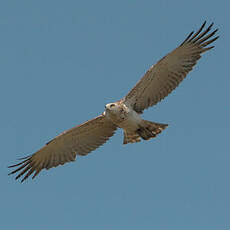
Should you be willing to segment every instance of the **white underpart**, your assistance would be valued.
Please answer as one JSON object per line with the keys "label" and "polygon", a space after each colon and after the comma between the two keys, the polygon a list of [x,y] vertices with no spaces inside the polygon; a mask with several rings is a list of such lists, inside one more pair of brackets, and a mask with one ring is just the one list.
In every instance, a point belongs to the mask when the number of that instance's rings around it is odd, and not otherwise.
{"label": "white underpart", "polygon": [[[107,116],[109,118],[117,125],[121,128],[125,129],[125,130],[130,132],[135,131],[139,128],[140,128],[140,124],[142,120],[142,119],[139,114],[135,112],[132,108],[125,106],[127,105],[123,105],[124,107],[125,113],[121,114],[117,111],[119,111],[119,107],[114,107],[112,110],[114,111],[111,111],[110,106],[111,103],[106,105],[106,110],[103,114]],[[119,119],[120,121],[118,122],[114,119],[113,118],[115,112],[117,118],[122,118],[124,119]],[[112,112],[113,114],[113,115],[111,114]]]}
{"label": "white underpart", "polygon": [[119,126],[124,129],[128,131],[135,131],[139,128],[140,128],[139,124],[141,123],[142,119],[139,114],[137,114],[134,110],[130,109],[128,114],[127,119],[125,119],[122,123],[121,122]]}

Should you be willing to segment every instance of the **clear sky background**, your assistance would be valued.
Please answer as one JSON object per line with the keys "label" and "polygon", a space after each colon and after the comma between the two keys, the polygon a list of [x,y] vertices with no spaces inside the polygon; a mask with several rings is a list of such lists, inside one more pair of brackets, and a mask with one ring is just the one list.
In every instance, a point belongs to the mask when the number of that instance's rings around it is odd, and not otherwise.
{"label": "clear sky background", "polygon": [[[1,152],[0,228],[5,230],[76,229],[86,230],[90,229],[118,229],[199,230],[230,229],[230,171],[229,130],[230,126],[229,85],[229,44],[230,38],[229,1],[180,1],[176,0],[146,1],[80,1],[70,0],[10,1],[0,2],[0,83],[1,114],[0,125]],[[178,88],[160,104],[146,111],[143,118],[158,122],[169,123],[168,129],[152,141],[122,146],[123,136],[120,129],[108,143],[85,157],[79,158],[76,162],[43,172],[34,180],[29,180],[22,184],[7,175],[9,171],[6,166],[17,162],[16,159],[35,152],[47,142],[61,132],[96,116],[103,112],[105,104],[119,99],[125,95],[148,69],[153,64],[183,41],[190,32],[199,28],[204,21],[215,23],[214,27],[219,29],[220,38],[215,42],[215,49],[205,53],[199,63]]]}

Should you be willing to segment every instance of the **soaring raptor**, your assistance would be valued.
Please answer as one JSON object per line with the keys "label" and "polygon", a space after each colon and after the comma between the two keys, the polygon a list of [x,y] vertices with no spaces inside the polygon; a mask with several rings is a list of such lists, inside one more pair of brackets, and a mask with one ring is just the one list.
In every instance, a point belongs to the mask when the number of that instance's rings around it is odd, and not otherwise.
{"label": "soaring raptor", "polygon": [[21,159],[20,163],[8,167],[15,167],[17,168],[9,174],[18,173],[15,180],[23,176],[22,182],[31,175],[33,179],[44,169],[49,169],[75,160],[77,155],[83,156],[86,155],[106,142],[115,132],[117,128],[122,128],[124,132],[123,144],[139,142],[141,139],[148,140],[155,137],[167,127],[167,124],[156,123],[151,121],[143,120],[140,115],[147,108],[155,105],[175,89],[192,69],[203,53],[213,48],[215,46],[207,46],[215,41],[218,37],[213,37],[217,30],[211,31],[213,23],[205,29],[205,21],[196,33],[191,32],[183,42],[175,49],[164,57],[149,69],[141,79],[127,95],[119,101],[107,104],[103,113],[97,117],[62,133],[52,140],[39,150],[32,155]]}

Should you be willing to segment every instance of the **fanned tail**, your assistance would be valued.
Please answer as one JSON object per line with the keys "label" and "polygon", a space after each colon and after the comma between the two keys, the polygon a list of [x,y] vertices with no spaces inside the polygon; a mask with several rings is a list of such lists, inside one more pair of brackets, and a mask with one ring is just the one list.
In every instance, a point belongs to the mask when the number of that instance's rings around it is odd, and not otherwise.
{"label": "fanned tail", "polygon": [[124,137],[123,144],[125,144],[139,142],[141,141],[141,139],[139,135],[140,134],[138,134],[135,132],[129,132],[125,130],[124,131]]}
{"label": "fanned tail", "polygon": [[163,131],[168,125],[168,124],[157,123],[145,120],[142,120],[142,122],[141,126],[136,132],[140,135],[142,139],[147,140],[148,140],[155,137]]}
{"label": "fanned tail", "polygon": [[143,140],[148,140],[155,137],[165,129],[168,125],[168,124],[157,123],[145,120],[142,120],[142,122],[139,129],[135,130],[137,131],[130,132],[126,130],[124,130],[124,137],[123,144],[140,142],[142,137]]}

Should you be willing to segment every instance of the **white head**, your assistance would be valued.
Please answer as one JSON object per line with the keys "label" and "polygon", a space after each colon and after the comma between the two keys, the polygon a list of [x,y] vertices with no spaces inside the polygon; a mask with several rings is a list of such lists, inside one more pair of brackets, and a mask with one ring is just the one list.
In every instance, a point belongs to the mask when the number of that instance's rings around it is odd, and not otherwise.
{"label": "white head", "polygon": [[119,107],[117,103],[110,103],[106,104],[105,108],[107,108],[105,109],[112,112],[113,110],[114,112],[118,111]]}
{"label": "white head", "polygon": [[105,110],[104,115],[108,116],[109,117],[116,115],[118,115],[120,111],[120,107],[118,103],[109,103],[105,105]]}
{"label": "white head", "polygon": [[124,119],[128,116],[129,110],[127,106],[119,101],[117,102],[106,104],[105,108],[105,112],[103,114],[110,119],[116,124],[120,124],[119,123],[124,121]]}

